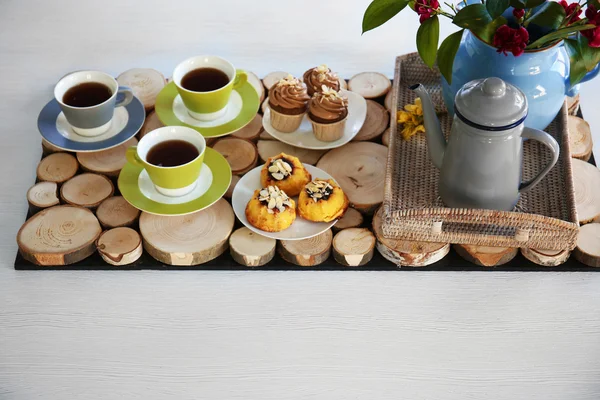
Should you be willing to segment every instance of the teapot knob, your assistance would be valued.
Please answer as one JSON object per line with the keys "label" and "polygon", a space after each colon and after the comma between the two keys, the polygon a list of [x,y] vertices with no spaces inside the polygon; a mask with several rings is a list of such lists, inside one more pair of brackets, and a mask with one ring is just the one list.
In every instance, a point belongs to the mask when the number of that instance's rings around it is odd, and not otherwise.
{"label": "teapot knob", "polygon": [[505,82],[501,79],[496,77],[491,77],[483,80],[483,92],[491,96],[503,96],[506,90],[506,86]]}

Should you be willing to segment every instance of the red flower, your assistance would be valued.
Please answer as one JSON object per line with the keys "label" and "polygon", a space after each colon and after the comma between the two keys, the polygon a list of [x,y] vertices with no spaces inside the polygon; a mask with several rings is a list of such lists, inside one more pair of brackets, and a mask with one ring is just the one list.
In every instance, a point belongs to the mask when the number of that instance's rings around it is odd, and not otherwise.
{"label": "red flower", "polygon": [[510,28],[508,25],[502,25],[497,30],[493,39],[493,45],[497,48],[497,52],[507,55],[507,52],[511,52],[515,56],[520,56],[524,51],[527,45],[529,38],[528,32],[525,28],[521,27],[517,29]]}
{"label": "red flower", "polygon": [[415,6],[415,10],[420,16],[420,23],[421,23],[435,15],[435,11],[439,8],[440,5],[438,0],[417,0]]}
{"label": "red flower", "polygon": [[517,20],[521,20],[524,16],[525,14],[525,10],[521,9],[514,8],[513,11],[513,15]]}
{"label": "red flower", "polygon": [[578,3],[574,3],[568,4],[566,0],[560,0],[559,3],[564,9],[565,11],[566,17],[568,17],[573,14],[573,15],[568,24],[568,25],[572,24],[572,23],[580,20],[579,16],[580,16],[582,11]]}
{"label": "red flower", "polygon": [[582,31],[580,33],[588,39],[588,46],[597,48],[600,47],[600,27],[597,25],[600,25],[600,14],[593,6],[589,5],[588,6],[585,13],[588,22],[586,23],[595,25],[597,27]]}

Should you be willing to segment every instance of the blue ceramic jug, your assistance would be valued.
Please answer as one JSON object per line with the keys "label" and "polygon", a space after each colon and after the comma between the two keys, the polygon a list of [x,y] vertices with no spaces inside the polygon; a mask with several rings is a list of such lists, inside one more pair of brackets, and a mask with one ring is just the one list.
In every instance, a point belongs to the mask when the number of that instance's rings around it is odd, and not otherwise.
{"label": "blue ceramic jug", "polygon": [[[526,95],[529,106],[529,113],[525,121],[525,126],[536,129],[545,129],[552,121],[560,110],[567,95],[573,95],[579,88],[570,86],[569,75],[569,57],[565,48],[561,42],[551,47],[535,51],[528,51],[520,56],[516,57],[511,54],[505,55],[497,52],[496,48],[485,43],[470,31],[466,30],[463,37],[453,65],[452,85],[448,84],[446,80],[442,79],[444,102],[452,115],[455,96],[459,89],[468,82],[478,79],[490,77],[498,77],[506,82],[516,86]],[[598,74],[599,66],[585,76],[582,82],[592,79]]]}

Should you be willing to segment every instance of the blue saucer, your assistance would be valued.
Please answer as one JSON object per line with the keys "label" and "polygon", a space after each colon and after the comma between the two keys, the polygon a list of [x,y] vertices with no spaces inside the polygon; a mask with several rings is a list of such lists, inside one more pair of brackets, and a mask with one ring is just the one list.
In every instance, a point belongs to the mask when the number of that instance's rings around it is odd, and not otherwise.
{"label": "blue saucer", "polygon": [[145,110],[143,105],[137,97],[133,97],[133,99],[127,106],[115,108],[115,112],[110,129],[106,132],[98,136],[92,137],[88,137],[82,136],[74,132],[64,116],[56,99],[51,100],[42,110],[38,118],[38,128],[42,136],[49,142],[55,146],[67,151],[80,152],[91,152],[105,150],[120,145],[136,135],[143,125],[145,118]]}

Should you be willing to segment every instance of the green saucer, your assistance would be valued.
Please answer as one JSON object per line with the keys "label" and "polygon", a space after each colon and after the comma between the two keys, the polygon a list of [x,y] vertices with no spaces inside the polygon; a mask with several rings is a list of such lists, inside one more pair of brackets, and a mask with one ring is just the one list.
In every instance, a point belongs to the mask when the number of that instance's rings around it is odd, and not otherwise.
{"label": "green saucer", "polygon": [[226,159],[219,153],[211,148],[207,148],[205,153],[204,162],[199,178],[193,191],[185,196],[177,197],[169,197],[157,192],[144,168],[127,163],[121,171],[118,180],[118,187],[123,197],[134,207],[142,211],[159,215],[183,215],[199,211],[210,206],[223,197],[230,185],[232,176],[231,169]]}
{"label": "green saucer", "polygon": [[196,130],[201,133],[204,137],[217,137],[230,134],[242,128],[252,121],[258,111],[260,105],[259,96],[256,89],[249,83],[246,83],[237,89],[233,90],[226,111],[224,115],[212,121],[200,121],[193,118],[189,115],[177,91],[175,83],[171,82],[164,87],[157,97],[155,107],[156,112],[161,122],[167,126],[185,126]]}

